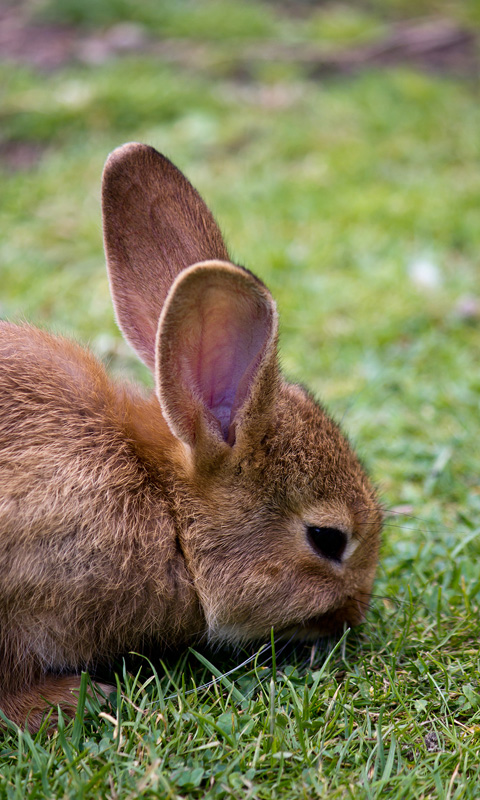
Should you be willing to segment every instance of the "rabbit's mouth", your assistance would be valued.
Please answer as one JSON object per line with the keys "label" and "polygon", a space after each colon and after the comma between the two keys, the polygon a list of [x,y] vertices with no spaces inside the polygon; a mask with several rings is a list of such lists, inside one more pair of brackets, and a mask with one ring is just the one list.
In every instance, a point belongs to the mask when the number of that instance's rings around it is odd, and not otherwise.
{"label": "rabbit's mouth", "polygon": [[349,599],[339,607],[328,612],[310,618],[294,628],[290,626],[286,634],[302,640],[314,639],[323,636],[342,632],[345,626],[350,627],[354,627],[362,622],[368,609],[368,602],[363,598],[354,597]]}

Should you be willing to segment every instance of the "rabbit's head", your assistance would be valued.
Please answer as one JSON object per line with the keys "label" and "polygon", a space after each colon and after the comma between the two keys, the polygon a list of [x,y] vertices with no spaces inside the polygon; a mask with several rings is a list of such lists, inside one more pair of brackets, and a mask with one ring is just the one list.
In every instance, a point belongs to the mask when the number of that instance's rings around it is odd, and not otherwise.
{"label": "rabbit's head", "polygon": [[156,395],[172,435],[171,456],[179,544],[205,614],[211,637],[222,641],[261,638],[273,627],[286,635],[312,636],[361,621],[368,605],[377,562],[382,515],[373,487],[343,433],[303,387],[287,383],[279,372],[277,353],[277,312],[271,293],[250,271],[231,263],[216,222],[194,188],[168,160],[146,145],[128,144],[113,153],[105,166],[103,190],[105,242],[110,281],[118,321],[126,337],[155,375]]}

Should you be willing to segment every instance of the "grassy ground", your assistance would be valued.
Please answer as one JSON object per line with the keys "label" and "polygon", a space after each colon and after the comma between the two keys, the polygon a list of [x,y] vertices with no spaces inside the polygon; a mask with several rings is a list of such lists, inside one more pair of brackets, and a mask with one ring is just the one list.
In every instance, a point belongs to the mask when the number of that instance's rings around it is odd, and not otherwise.
{"label": "grassy ground", "polygon": [[48,736],[9,732],[0,741],[0,796],[12,798],[240,797],[244,798],[399,797],[479,798],[480,794],[479,511],[480,292],[479,287],[480,108],[477,83],[467,76],[439,75],[405,65],[307,79],[301,63],[283,59],[253,60],[245,75],[245,47],[260,52],[267,44],[314,45],[324,52],[372,41],[402,17],[438,12],[472,28],[479,24],[477,3],[392,2],[337,5],[188,2],[141,3],[118,0],[100,3],[51,0],[34,8],[37,19],[79,25],[81,36],[104,35],[111,25],[133,17],[153,35],[173,37],[174,62],[150,54],[102,54],[101,63],[64,63],[51,72],[2,62],[0,116],[0,315],[27,319],[86,340],[114,371],[148,380],[118,334],[112,315],[101,246],[99,194],[101,167],[109,150],[131,139],[148,142],[167,154],[184,170],[215,211],[234,256],[264,278],[280,304],[283,366],[288,375],[309,385],[342,421],[378,483],[388,514],[375,595],[366,625],[337,642],[285,652],[277,642],[276,661],[269,646],[229,677],[223,674],[253,653],[208,654],[209,665],[194,653],[121,680],[122,694]]}

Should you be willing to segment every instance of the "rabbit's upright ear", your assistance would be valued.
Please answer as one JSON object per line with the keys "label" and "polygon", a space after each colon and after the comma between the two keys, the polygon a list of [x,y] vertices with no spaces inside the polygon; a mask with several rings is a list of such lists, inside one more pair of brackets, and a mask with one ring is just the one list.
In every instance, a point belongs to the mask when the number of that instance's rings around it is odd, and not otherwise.
{"label": "rabbit's upright ear", "polygon": [[228,451],[240,438],[262,436],[271,419],[271,409],[276,393],[278,378],[277,353],[277,313],[274,301],[266,287],[248,271],[230,263],[211,261],[194,265],[183,272],[172,286],[160,318],[157,342],[156,388],[163,412],[173,433],[202,456],[209,458],[215,453]]}
{"label": "rabbit's upright ear", "polygon": [[118,323],[126,338],[152,372],[155,364],[155,339],[160,313],[166,296],[174,280],[181,270],[195,263],[209,259],[228,260],[228,254],[220,232],[211,213],[197,192],[180,171],[166,158],[149,146],[131,142],[113,151],[105,164],[102,187],[102,199],[105,249],[111,290]]}

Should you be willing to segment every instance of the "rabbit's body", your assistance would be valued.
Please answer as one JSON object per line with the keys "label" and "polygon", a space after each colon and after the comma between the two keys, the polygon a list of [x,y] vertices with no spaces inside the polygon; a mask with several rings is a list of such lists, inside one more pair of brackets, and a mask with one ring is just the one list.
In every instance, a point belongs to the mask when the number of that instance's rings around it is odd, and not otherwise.
{"label": "rabbit's body", "polygon": [[339,429],[303,389],[285,382],[278,371],[276,353],[276,310],[267,289],[250,273],[229,263],[218,229],[196,191],[167,160],[143,145],[128,145],[113,154],[107,164],[104,185],[105,238],[111,285],[118,317],[127,338],[155,373],[157,393],[147,396],[132,386],[113,384],[100,363],[80,346],[29,327],[0,323],[0,706],[15,721],[37,726],[45,701],[67,703],[79,669],[107,662],[116,654],[150,645],[177,646],[207,636],[215,640],[247,640],[266,636],[272,625],[283,633],[313,634],[360,621],[368,603],[377,560],[381,515],[375,494],[362,468]]}

